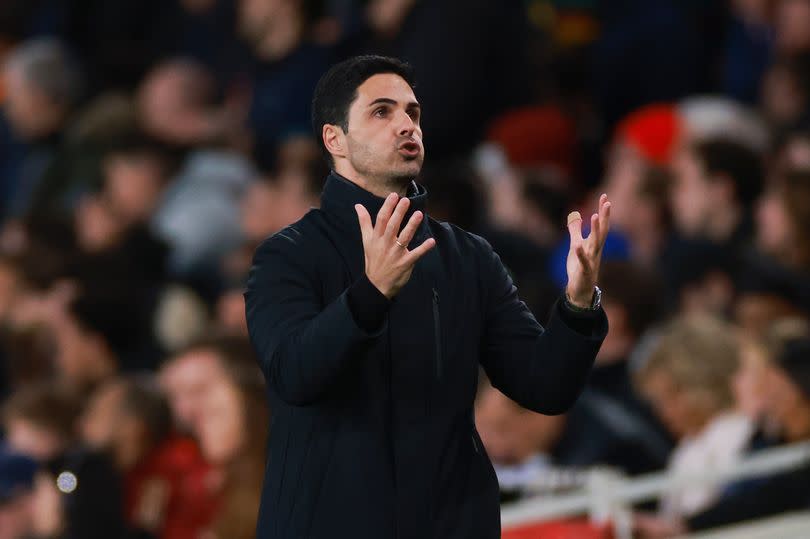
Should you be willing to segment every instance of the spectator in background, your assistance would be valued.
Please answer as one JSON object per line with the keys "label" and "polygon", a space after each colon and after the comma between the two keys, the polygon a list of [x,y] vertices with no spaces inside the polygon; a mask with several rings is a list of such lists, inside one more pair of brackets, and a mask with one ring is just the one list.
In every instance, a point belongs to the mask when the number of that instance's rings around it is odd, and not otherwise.
{"label": "spectator in background", "polygon": [[759,202],[756,213],[757,227],[756,245],[761,252],[771,257],[783,267],[807,275],[810,270],[810,169],[790,171],[783,175],[764,193]]}
{"label": "spectator in background", "polygon": [[197,345],[181,351],[167,359],[161,367],[160,376],[160,383],[168,398],[175,426],[181,432],[196,435],[196,427],[203,413],[202,409],[205,397],[213,385],[224,376],[224,372],[218,348]]}
{"label": "spectator in background", "polygon": [[111,379],[95,391],[85,411],[81,423],[82,438],[88,446],[109,454],[123,478],[125,498],[125,515],[130,527],[162,539],[196,539],[204,528],[209,524],[215,509],[215,500],[207,494],[203,486],[208,469],[193,441],[174,436],[171,413],[167,401],[150,378],[142,377]]}
{"label": "spectator in background", "polygon": [[221,501],[210,532],[214,539],[250,539],[255,537],[259,505],[261,495],[269,419],[263,379],[247,339],[231,338],[197,345],[215,352],[225,376],[217,379],[203,396],[201,410],[196,422],[196,430],[203,455],[214,468],[211,483]]}
{"label": "spectator in background", "polygon": [[431,82],[419,87],[419,102],[429,114],[425,114],[421,124],[425,137],[430,143],[432,161],[461,157],[483,137],[492,121],[501,113],[530,103],[533,96],[532,87],[529,32],[524,5],[519,2],[492,2],[488,0],[436,0],[429,2],[406,0],[374,0],[367,5],[366,22],[371,34],[357,53],[373,52],[393,55],[413,65],[421,80]]}
{"label": "spectator in background", "polygon": [[[780,428],[785,442],[794,443],[810,440],[810,337],[790,338],[780,346],[767,375],[767,411]],[[765,476],[757,486],[730,494],[722,502],[698,515],[694,515],[688,522],[688,528],[695,530],[717,526],[752,518],[759,518],[787,511],[805,509],[810,505],[810,463],[805,463],[800,468]]]}
{"label": "spectator in background", "polygon": [[561,432],[565,419],[563,415],[553,416],[543,415],[523,408],[486,382],[476,401],[475,410],[476,427],[487,454],[492,461],[500,487],[502,501],[510,501],[528,492],[542,480],[544,472],[549,471],[552,465],[551,456],[552,449]]}
{"label": "spectator in background", "polygon": [[759,249],[746,253],[738,285],[739,295],[735,308],[735,316],[739,324],[754,333],[762,334],[771,322],[782,316],[810,316],[810,280],[807,273],[810,269],[810,238],[808,232],[810,225],[810,172],[797,170],[778,174],[760,199],[756,213],[757,229],[756,244]]}
{"label": "spectator in background", "polygon": [[126,348],[131,336],[131,330],[127,326],[128,315],[122,311],[120,303],[113,297],[104,297],[82,294],[70,301],[65,310],[52,317],[50,329],[53,333],[56,350],[54,358],[54,365],[59,380],[80,395],[85,396],[105,381],[115,375],[121,367],[118,351]]}
{"label": "spectator in background", "polygon": [[[793,510],[804,510],[810,502],[810,463],[804,462],[796,469],[778,472],[751,480],[737,482],[726,489],[724,493],[715,503],[687,519],[679,518],[640,520],[643,539],[658,539],[674,537],[692,531],[730,524],[749,519],[760,518]],[[768,363],[763,372],[765,393],[764,410],[787,443],[798,443],[810,439],[810,344],[805,325],[803,336],[799,336],[792,329],[779,336],[774,332],[767,346]]]}
{"label": "spectator in background", "polygon": [[617,467],[627,473],[634,474],[658,470],[665,466],[671,449],[671,441],[665,430],[644,401],[639,396],[633,384],[630,357],[641,338],[662,314],[662,292],[654,274],[630,262],[606,261],[600,273],[600,283],[603,289],[603,307],[611,322],[608,334],[597,356],[595,364],[583,393],[569,413],[559,441],[554,450],[555,461],[564,465],[584,467],[600,463]]}
{"label": "spectator in background", "polygon": [[749,213],[752,205],[762,188],[763,180],[763,170],[760,156],[741,144],[722,139],[710,139],[696,143],[680,152],[674,164],[674,180],[672,194],[672,212],[677,231],[686,238],[700,238],[712,241],[720,248],[730,249],[732,255],[750,240],[753,232]]}
{"label": "spectator in background", "polygon": [[253,135],[254,151],[266,153],[275,152],[278,146],[290,137],[309,133],[311,96],[319,77],[331,64],[330,50],[310,41],[309,36],[312,24],[319,14],[314,2],[299,0],[238,0],[238,26],[240,34],[249,44],[254,57],[254,64],[251,73],[253,87],[248,119],[248,124]]}
{"label": "spectator in background", "polygon": [[165,143],[184,149],[190,149],[197,145],[214,143],[231,142],[236,123],[240,120],[236,112],[217,102],[216,84],[210,71],[202,64],[192,59],[174,57],[156,64],[146,75],[137,88],[136,99],[142,125],[147,132]]}
{"label": "spectator in background", "polygon": [[52,384],[34,386],[18,391],[7,400],[3,408],[3,422],[11,448],[38,461],[46,472],[38,501],[48,506],[35,510],[42,520],[38,525],[48,525],[41,535],[63,539],[108,539],[122,536],[124,532],[123,506],[120,479],[109,461],[102,456],[76,445],[76,423],[80,409],[78,400],[63,388]]}
{"label": "spectator in background", "polygon": [[254,176],[252,162],[234,149],[241,134],[236,128],[242,120],[241,113],[216,103],[212,75],[200,64],[185,59],[172,59],[156,66],[138,88],[138,101],[146,131],[167,144],[189,150],[176,176],[164,192],[160,205],[154,210],[150,224],[155,233],[170,246],[169,268],[171,273],[208,290],[219,286],[216,268],[219,258],[241,243],[239,224],[239,200]]}
{"label": "spectator in background", "polygon": [[[706,316],[695,316],[673,321],[664,327],[650,354],[644,361],[636,375],[638,385],[664,423],[677,439],[677,446],[670,458],[668,470],[673,476],[698,474],[721,463],[731,465],[740,459],[753,433],[753,425],[750,419],[734,410],[734,401],[731,385],[732,377],[739,367],[739,349],[732,327]],[[717,484],[674,488],[662,497],[659,513],[664,519],[673,520],[690,517],[710,507],[720,496],[721,490]],[[656,519],[638,515],[637,524],[642,532],[652,530]]]}
{"label": "spectator in background", "polygon": [[810,75],[808,75],[808,66],[810,66],[810,51],[800,57],[784,57],[771,64],[765,74],[762,82],[761,99],[761,106],[762,112],[772,131],[777,135],[783,135],[791,130],[799,128],[807,128],[810,120],[808,116],[808,105],[810,101]]}
{"label": "spectator in background", "polygon": [[793,55],[810,52],[810,34],[806,31],[810,24],[810,3],[806,0],[776,0],[774,8],[774,21],[777,50],[782,54]]}
{"label": "spectator in background", "polygon": [[82,94],[82,76],[63,45],[53,39],[41,39],[24,43],[10,52],[2,69],[5,82],[5,113],[13,134],[24,143],[22,156],[0,156],[3,159],[18,159],[19,166],[11,173],[15,183],[8,188],[4,214],[13,217],[20,217],[33,212],[43,212],[54,209],[64,210],[70,207],[72,193],[59,191],[60,160],[65,159],[62,154],[63,140],[68,122]]}

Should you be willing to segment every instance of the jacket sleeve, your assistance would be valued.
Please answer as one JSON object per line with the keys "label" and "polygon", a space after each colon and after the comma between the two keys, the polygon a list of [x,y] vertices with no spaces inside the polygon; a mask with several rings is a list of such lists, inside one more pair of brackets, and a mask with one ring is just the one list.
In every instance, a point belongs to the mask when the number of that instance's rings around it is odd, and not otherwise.
{"label": "jacket sleeve", "polygon": [[268,384],[284,402],[295,405],[305,405],[316,401],[348,363],[361,356],[365,346],[385,331],[386,321],[372,333],[358,326],[350,309],[348,297],[351,287],[326,306],[320,296],[320,286],[312,276],[313,268],[303,261],[302,247],[296,244],[300,236],[288,229],[265,241],[256,251],[245,291],[246,315],[250,337]]}
{"label": "jacket sleeve", "polygon": [[481,269],[485,316],[481,362],[493,385],[522,406],[531,410],[546,414],[559,414],[568,410],[580,394],[608,328],[607,318],[601,307],[593,316],[593,320],[577,320],[574,314],[567,312],[559,299],[554,305],[548,325],[545,329],[540,325],[526,305],[518,297],[517,290],[500,259],[483,239],[483,246]]}

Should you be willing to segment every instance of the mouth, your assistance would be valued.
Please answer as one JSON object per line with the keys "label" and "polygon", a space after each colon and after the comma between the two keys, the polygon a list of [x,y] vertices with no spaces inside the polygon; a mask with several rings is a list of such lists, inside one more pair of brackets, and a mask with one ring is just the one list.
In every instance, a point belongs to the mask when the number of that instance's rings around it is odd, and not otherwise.
{"label": "mouth", "polygon": [[421,152],[421,148],[419,144],[415,142],[409,141],[410,142],[405,142],[399,145],[398,149],[399,153],[408,158],[415,158],[419,156]]}

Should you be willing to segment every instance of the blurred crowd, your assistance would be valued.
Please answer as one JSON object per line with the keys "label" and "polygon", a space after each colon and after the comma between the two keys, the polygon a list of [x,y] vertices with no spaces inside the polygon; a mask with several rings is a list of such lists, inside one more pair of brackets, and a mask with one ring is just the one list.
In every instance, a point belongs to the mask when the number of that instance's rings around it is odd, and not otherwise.
{"label": "blurred crowd", "polygon": [[[565,284],[566,212],[577,209],[589,216],[603,191],[614,208],[599,281],[611,328],[583,394],[569,414],[551,417],[523,410],[482,379],[475,420],[501,485],[504,502],[537,493],[548,474],[606,464],[631,475],[662,469],[688,474],[735,462],[761,449],[810,438],[810,0],[2,0],[0,15],[0,539],[237,539],[253,537],[271,416],[247,335],[242,290],[258,242],[317,207],[327,169],[313,140],[308,110],[314,85],[330,64],[354,54],[377,53],[402,57],[416,67],[428,159],[420,180],[430,193],[429,213],[483,236],[494,245],[541,324]],[[634,517],[638,536],[652,538],[810,506],[810,462],[804,468],[749,481],[673,490]]]}

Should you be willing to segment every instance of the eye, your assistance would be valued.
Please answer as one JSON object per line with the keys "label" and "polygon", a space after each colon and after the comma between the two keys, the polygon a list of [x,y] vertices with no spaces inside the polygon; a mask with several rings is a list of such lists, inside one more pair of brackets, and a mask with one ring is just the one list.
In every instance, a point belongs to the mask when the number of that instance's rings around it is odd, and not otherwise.
{"label": "eye", "polygon": [[376,117],[383,118],[386,116],[387,112],[387,108],[385,107],[380,107],[375,110],[373,114]]}
{"label": "eye", "polygon": [[408,114],[415,123],[418,123],[420,118],[420,111],[417,109],[410,109],[409,111],[408,109]]}

